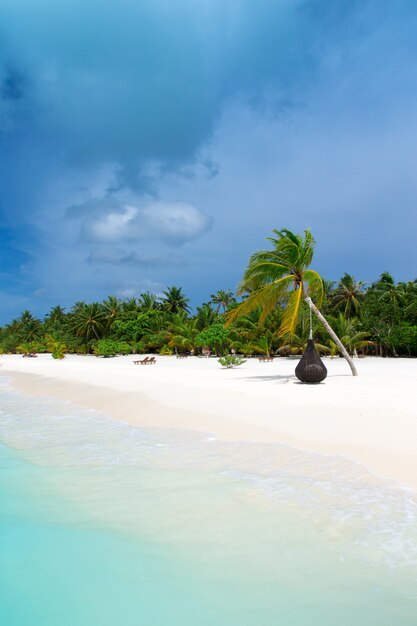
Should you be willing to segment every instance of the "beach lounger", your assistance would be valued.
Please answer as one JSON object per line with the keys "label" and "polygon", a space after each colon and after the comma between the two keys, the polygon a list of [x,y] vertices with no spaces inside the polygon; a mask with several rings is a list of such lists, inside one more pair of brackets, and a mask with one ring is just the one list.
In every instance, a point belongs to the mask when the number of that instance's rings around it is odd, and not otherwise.
{"label": "beach lounger", "polygon": [[263,357],[259,357],[259,362],[272,362],[274,359],[274,357],[261,356]]}
{"label": "beach lounger", "polygon": [[132,362],[136,365],[137,364],[142,364],[140,365],[147,364],[147,363],[150,359],[150,357],[146,357],[143,359],[139,360],[135,360]]}
{"label": "beach lounger", "polygon": [[154,364],[156,363],[156,359],[155,357],[151,357],[146,364]]}

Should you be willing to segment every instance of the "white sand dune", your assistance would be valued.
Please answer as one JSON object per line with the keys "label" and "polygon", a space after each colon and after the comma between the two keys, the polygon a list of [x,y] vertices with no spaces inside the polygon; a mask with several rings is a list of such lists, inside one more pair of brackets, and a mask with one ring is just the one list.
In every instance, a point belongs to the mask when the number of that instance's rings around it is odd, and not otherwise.
{"label": "white sand dune", "polygon": [[211,433],[217,437],[238,440],[278,442],[313,451],[345,455],[364,464],[378,474],[417,488],[417,359],[383,359],[371,357],[356,361],[360,377],[352,377],[345,360],[325,358],[329,374],[323,385],[302,385],[294,378],[295,360],[280,358],[271,363],[261,363],[256,359],[251,359],[237,369],[223,370],[215,359],[159,357],[155,366],[133,365],[133,356],[108,359],[70,355],[62,361],[54,361],[50,355],[40,355],[35,359],[23,358],[19,355],[5,355],[0,358],[0,374],[11,376],[14,385],[27,394],[58,397],[95,409],[136,425],[193,429]]}

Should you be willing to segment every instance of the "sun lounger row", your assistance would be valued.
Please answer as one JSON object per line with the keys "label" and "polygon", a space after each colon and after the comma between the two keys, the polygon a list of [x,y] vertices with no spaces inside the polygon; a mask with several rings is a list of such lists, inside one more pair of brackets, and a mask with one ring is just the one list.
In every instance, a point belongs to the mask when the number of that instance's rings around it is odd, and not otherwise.
{"label": "sun lounger row", "polygon": [[143,365],[154,364],[156,363],[156,358],[154,357],[145,357],[144,359],[138,360],[133,361],[134,365],[139,364]]}

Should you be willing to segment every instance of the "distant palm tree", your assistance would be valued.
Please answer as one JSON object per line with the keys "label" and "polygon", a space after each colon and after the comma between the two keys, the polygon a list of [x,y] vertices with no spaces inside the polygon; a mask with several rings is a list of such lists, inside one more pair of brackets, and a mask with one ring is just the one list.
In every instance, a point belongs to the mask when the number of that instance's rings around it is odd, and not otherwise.
{"label": "distant palm tree", "polygon": [[141,311],[144,312],[157,309],[159,308],[159,302],[156,294],[149,292],[145,292],[140,295],[138,302],[138,306]]}
{"label": "distant palm tree", "polygon": [[238,352],[242,352],[245,354],[259,353],[271,356],[278,346],[278,342],[276,334],[276,329],[280,322],[280,311],[274,309],[265,321],[261,325],[259,322],[259,310],[255,310],[250,313],[239,318],[234,323],[231,336],[231,348]]}
{"label": "distant palm tree", "polygon": [[[307,346],[308,340],[308,335],[300,335],[296,334],[291,336],[288,341],[281,346],[277,351],[282,355],[295,355],[302,354],[305,350]],[[331,349],[327,346],[316,342],[315,346],[318,351],[322,353],[330,353]]]}
{"label": "distant palm tree", "polygon": [[54,307],[46,314],[45,319],[45,321],[53,324],[62,323],[65,317],[65,309],[59,305],[58,305]]}
{"label": "distant palm tree", "polygon": [[204,303],[199,307],[197,307],[196,312],[196,317],[199,329],[201,331],[213,324],[219,321],[219,313],[212,307],[211,303]]}
{"label": "distant palm tree", "polygon": [[399,283],[397,286],[391,274],[387,272],[383,272],[380,277],[379,281],[373,286],[378,295],[381,302],[385,302],[396,309],[403,303],[406,297],[406,292],[404,284]]}
{"label": "distant palm tree", "polygon": [[219,312],[222,307],[224,312],[226,312],[226,309],[232,304],[236,302],[236,300],[231,290],[220,290],[210,296],[212,304],[217,305],[217,311]]}
{"label": "distant palm tree", "polygon": [[240,316],[259,308],[263,310],[260,319],[261,323],[275,307],[285,301],[286,305],[279,331],[280,336],[294,335],[302,301],[306,302],[312,311],[318,318],[340,350],[349,364],[353,375],[357,376],[356,368],[349,354],[312,299],[312,296],[320,306],[323,295],[323,284],[322,279],[316,271],[308,269],[313,259],[315,241],[310,231],[305,229],[304,237],[293,233],[286,229],[280,231],[274,230],[275,237],[269,238],[273,245],[273,249],[261,251],[252,255],[239,288],[241,294],[249,293],[248,297],[239,305],[227,314],[228,325]]}
{"label": "distant palm tree", "polygon": [[189,306],[188,308],[189,299],[183,294],[182,289],[175,286],[172,286],[163,292],[162,305],[163,310],[172,313],[178,313],[181,311],[189,312]]}
{"label": "distant palm tree", "polygon": [[18,335],[22,340],[24,342],[32,342],[39,337],[41,329],[41,324],[40,320],[36,319],[29,310],[24,310],[20,317],[17,321],[18,327]]}
{"label": "distant palm tree", "polygon": [[361,281],[356,281],[352,275],[345,273],[339,282],[336,289],[333,294],[332,299],[335,311],[342,311],[346,317],[356,316],[360,313],[361,303],[365,295],[364,288],[364,283]]}
{"label": "distant palm tree", "polygon": [[406,315],[409,319],[413,321],[417,319],[417,278],[416,280],[407,282],[406,284],[402,283],[405,294],[405,306],[404,311]]}
{"label": "distant palm tree", "polygon": [[271,331],[265,331],[260,337],[251,343],[249,345],[252,353],[261,354],[267,356],[268,358],[272,356],[273,350],[273,345],[274,339],[273,335]]}
{"label": "distant palm tree", "polygon": [[130,297],[122,302],[121,306],[124,313],[134,313],[138,311],[138,304],[135,297]]}
{"label": "distant palm tree", "polygon": [[[304,313],[308,313],[305,311],[306,307],[304,306],[304,310],[301,314],[300,319],[295,334],[282,337],[280,347],[278,348],[278,352],[283,355],[293,355],[302,354],[306,348],[310,337],[310,329],[309,316]],[[322,343],[315,341],[315,348],[321,353],[330,353],[330,348]],[[315,337],[318,333],[318,320],[314,319],[312,321],[312,332]]]}
{"label": "distant palm tree", "polygon": [[88,343],[93,339],[99,339],[101,338],[106,327],[106,317],[99,303],[94,303],[90,304],[83,304],[82,306],[78,306],[73,316],[73,327],[76,334]]}
{"label": "distant palm tree", "polygon": [[[331,317],[332,324],[341,340],[347,347],[351,353],[357,356],[357,350],[363,347],[375,345],[373,341],[368,340],[369,333],[366,331],[362,331],[359,326],[359,320],[356,318],[347,318],[343,313],[339,313],[337,317]],[[330,342],[332,355],[336,354],[339,350],[334,342]]]}
{"label": "distant palm tree", "polygon": [[70,315],[75,315],[82,310],[83,310],[86,305],[86,302],[84,301],[76,301],[73,306],[72,306]]}
{"label": "distant palm tree", "polygon": [[108,298],[102,303],[101,307],[105,317],[106,321],[107,329],[110,329],[113,323],[119,316],[121,312],[122,308],[121,303],[116,296],[108,296]]}
{"label": "distant palm tree", "polygon": [[21,323],[19,319],[12,319],[10,323],[6,325],[6,329],[9,334],[13,336],[18,336],[21,327]]}
{"label": "distant palm tree", "polygon": [[198,324],[198,320],[195,318],[191,320],[187,319],[184,314],[174,314],[168,329],[168,347],[181,351],[196,351],[196,345],[195,340],[200,331]]}

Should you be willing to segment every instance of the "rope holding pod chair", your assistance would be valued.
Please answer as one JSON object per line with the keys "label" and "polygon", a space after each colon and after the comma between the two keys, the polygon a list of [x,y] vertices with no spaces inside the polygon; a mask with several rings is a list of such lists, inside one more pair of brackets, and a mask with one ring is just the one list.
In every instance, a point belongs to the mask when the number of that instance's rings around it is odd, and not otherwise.
{"label": "rope holding pod chair", "polygon": [[295,370],[295,375],[302,383],[311,384],[316,384],[322,382],[327,376],[327,370],[324,364],[316,350],[314,343],[312,331],[312,312],[310,307],[310,333],[306,348]]}

